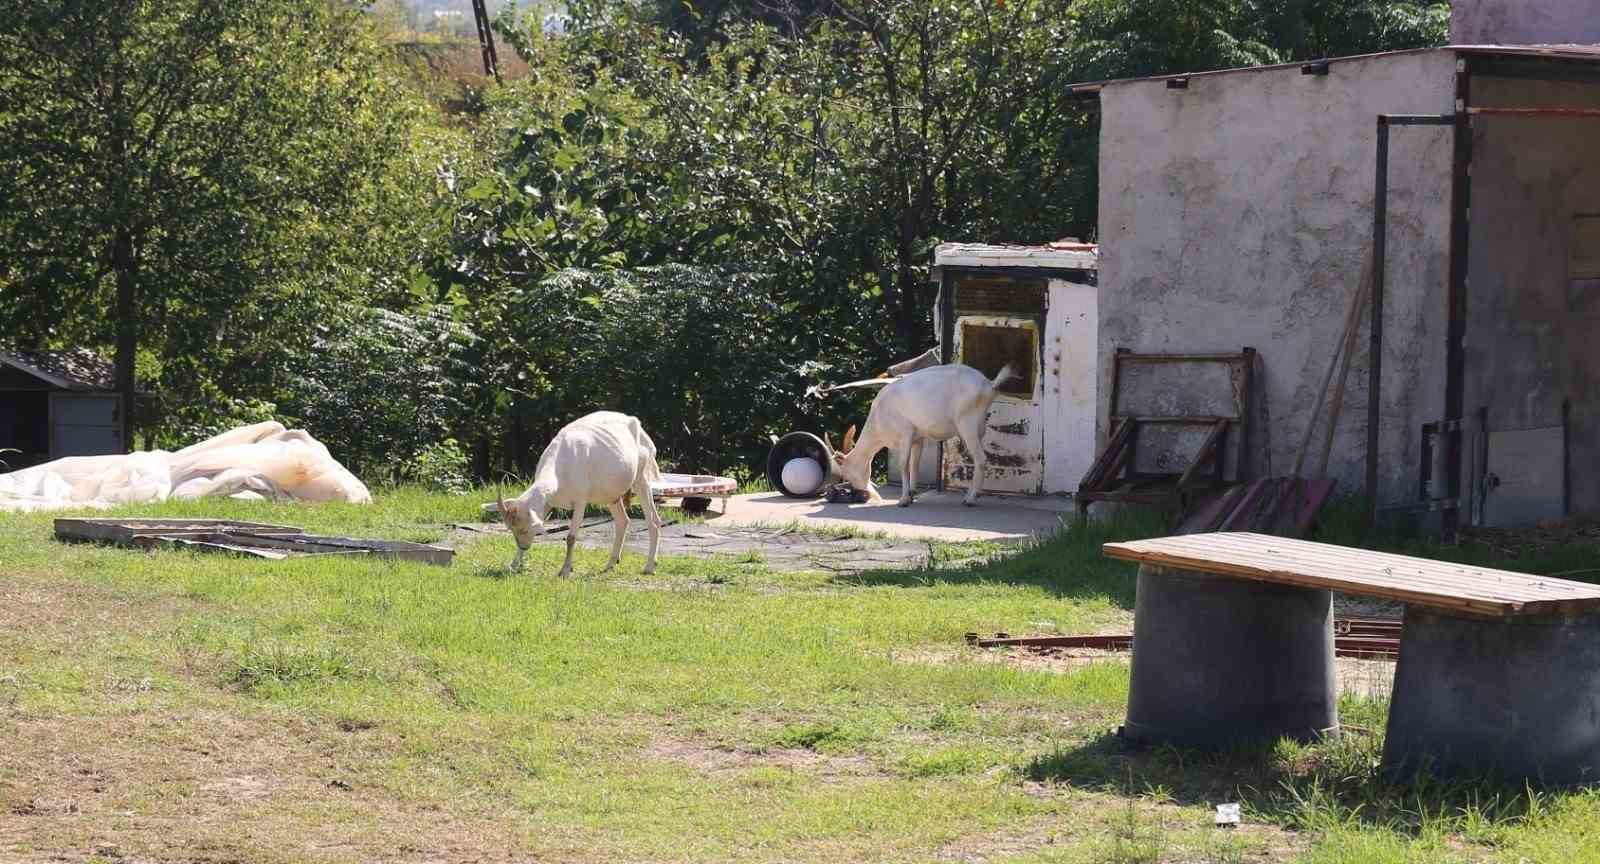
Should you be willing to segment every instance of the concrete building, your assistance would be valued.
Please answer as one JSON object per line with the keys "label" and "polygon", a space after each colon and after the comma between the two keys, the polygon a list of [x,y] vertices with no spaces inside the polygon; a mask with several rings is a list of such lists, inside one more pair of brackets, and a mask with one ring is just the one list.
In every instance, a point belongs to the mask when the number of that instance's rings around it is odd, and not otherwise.
{"label": "concrete building", "polygon": [[[1593,0],[1463,0],[1455,6],[1452,34],[1473,44],[1277,66],[1074,85],[1073,91],[1099,104],[1099,376],[1104,391],[1112,351],[1199,353],[1256,348],[1256,429],[1240,467],[1247,476],[1286,475],[1323,392],[1321,386],[1364,273],[1374,274],[1373,304],[1363,314],[1329,469],[1343,491],[1360,493],[1371,483],[1381,508],[1433,511],[1448,532],[1459,523],[1512,524],[1570,515],[1600,515],[1600,338],[1600,152],[1600,44],[1600,27]],[[1109,430],[1103,403],[1096,434],[1103,443]],[[1380,173],[1379,134],[1387,138],[1386,167]],[[1370,308],[1381,308],[1375,341]]]}

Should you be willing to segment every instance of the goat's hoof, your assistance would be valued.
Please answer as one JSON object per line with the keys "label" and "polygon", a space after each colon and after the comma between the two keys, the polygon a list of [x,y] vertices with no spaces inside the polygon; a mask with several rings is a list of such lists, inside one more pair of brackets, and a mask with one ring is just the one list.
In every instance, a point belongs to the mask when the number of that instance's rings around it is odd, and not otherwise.
{"label": "goat's hoof", "polygon": [[897,501],[897,506],[902,508],[909,507],[913,503],[913,499],[901,499]]}
{"label": "goat's hoof", "polygon": [[969,507],[975,507],[979,505],[976,499],[963,499],[963,505]]}
{"label": "goat's hoof", "polygon": [[642,569],[642,575],[651,575],[655,573],[656,569],[655,564],[651,564]]}

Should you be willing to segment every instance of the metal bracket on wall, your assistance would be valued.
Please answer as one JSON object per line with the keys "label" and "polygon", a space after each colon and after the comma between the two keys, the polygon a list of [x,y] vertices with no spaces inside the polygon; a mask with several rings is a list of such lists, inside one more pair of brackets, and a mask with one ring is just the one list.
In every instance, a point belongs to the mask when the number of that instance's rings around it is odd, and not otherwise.
{"label": "metal bracket on wall", "polygon": [[[1447,500],[1454,502],[1459,499],[1443,494],[1430,494],[1430,486],[1436,477],[1442,479],[1448,475],[1448,469],[1444,462],[1447,450],[1438,443],[1441,436],[1445,433],[1461,430],[1464,426],[1461,420],[1440,420],[1421,425],[1421,458],[1419,470],[1419,499],[1432,505],[1438,502]],[[1428,509],[1442,509],[1431,505]]]}

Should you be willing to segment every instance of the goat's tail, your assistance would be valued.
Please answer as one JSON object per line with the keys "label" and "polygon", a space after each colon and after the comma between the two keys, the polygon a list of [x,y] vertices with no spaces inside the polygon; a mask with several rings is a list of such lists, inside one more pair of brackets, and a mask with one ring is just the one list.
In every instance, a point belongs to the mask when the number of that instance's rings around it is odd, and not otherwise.
{"label": "goat's tail", "polygon": [[1007,381],[1021,379],[1021,375],[1017,373],[1012,365],[1008,363],[1004,366],[991,381],[991,387],[997,388],[1003,383]]}

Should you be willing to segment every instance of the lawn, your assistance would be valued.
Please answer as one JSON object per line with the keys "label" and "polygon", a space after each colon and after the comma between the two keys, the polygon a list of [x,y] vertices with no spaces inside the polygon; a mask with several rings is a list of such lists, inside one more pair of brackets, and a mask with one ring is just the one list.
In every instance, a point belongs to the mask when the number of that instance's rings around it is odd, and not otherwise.
{"label": "lawn", "polygon": [[[488,537],[463,546],[453,567],[329,559],[271,562],[168,551],[152,553],[53,542],[50,515],[0,516],[0,861],[1015,861],[1019,862],[1430,861],[1600,861],[1600,796],[1429,782],[1390,788],[1375,777],[1386,703],[1347,698],[1345,721],[1361,728],[1334,743],[1207,755],[1164,750],[1124,753],[1110,736],[1125,708],[1127,667],[1115,660],[1049,668],[1005,661],[963,645],[964,632],[1098,632],[1131,626],[1132,567],[1099,557],[1099,542],[1158,532],[1137,518],[1092,527],[990,563],[858,576],[771,572],[758,560],[663,559],[658,573],[644,577],[637,553],[603,576],[604,550],[581,551],[573,579],[554,580],[562,547],[537,546],[524,573],[507,574],[511,541]],[[344,534],[435,541],[451,522],[475,521],[481,495],[454,497],[400,489],[365,507],[192,502],[140,509],[141,514],[231,516]],[[1595,564],[1594,551],[1561,551],[1509,564],[1546,573]],[[1234,831],[1211,827],[1213,805],[1242,801],[1246,824]],[[1405,551],[1462,558],[1480,553],[1410,544]]]}

